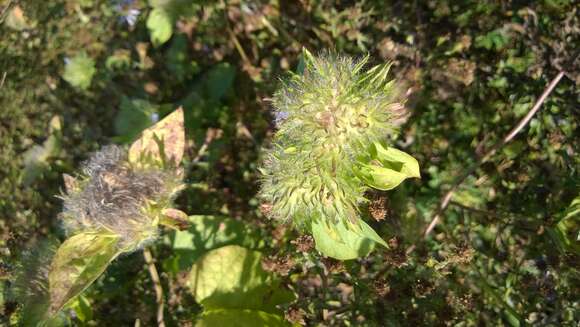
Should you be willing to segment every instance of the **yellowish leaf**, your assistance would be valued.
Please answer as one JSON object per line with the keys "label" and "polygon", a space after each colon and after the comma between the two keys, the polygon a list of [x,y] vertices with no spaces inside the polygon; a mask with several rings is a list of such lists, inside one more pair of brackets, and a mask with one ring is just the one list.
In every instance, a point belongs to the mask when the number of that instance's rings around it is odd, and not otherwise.
{"label": "yellowish leaf", "polygon": [[132,144],[129,151],[129,161],[133,163],[142,164],[154,164],[164,166],[171,163],[177,166],[181,161],[184,153],[185,143],[184,112],[181,107],[153,126],[143,131],[141,137]]}

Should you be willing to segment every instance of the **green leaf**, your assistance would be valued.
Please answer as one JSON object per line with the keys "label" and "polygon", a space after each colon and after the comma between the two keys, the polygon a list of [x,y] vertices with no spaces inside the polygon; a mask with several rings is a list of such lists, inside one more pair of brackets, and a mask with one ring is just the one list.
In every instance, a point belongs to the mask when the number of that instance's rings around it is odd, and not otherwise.
{"label": "green leaf", "polygon": [[22,171],[21,180],[24,186],[29,186],[42,174],[49,165],[49,158],[58,154],[60,150],[60,138],[54,135],[50,135],[42,145],[35,145],[26,151],[23,155],[24,167]]}
{"label": "green leaf", "polygon": [[209,310],[218,308],[241,309],[255,309],[270,312],[276,312],[276,305],[289,302],[294,299],[293,293],[281,287],[280,282],[273,274],[265,272],[261,266],[261,254],[236,245],[229,245],[209,252],[202,257],[194,264],[188,277],[188,285],[196,300]]}
{"label": "green leaf", "polygon": [[358,177],[368,185],[374,188],[382,190],[391,190],[398,186],[401,182],[407,178],[420,178],[420,174],[419,165],[416,159],[404,152],[394,148],[384,148],[380,143],[376,142],[369,148],[369,156],[364,158],[359,158],[359,162],[355,171]]}
{"label": "green leaf", "polygon": [[70,306],[74,311],[78,320],[85,323],[93,319],[93,311],[90,303],[84,295],[80,295],[72,302]]}
{"label": "green leaf", "polygon": [[90,85],[93,77],[96,71],[95,64],[94,60],[86,55],[87,54],[83,52],[78,54],[73,58],[68,60],[65,66],[65,70],[62,78],[74,87],[82,89],[87,89]]}
{"label": "green leaf", "polygon": [[134,140],[142,131],[151,126],[154,122],[152,118],[154,115],[158,114],[159,107],[143,99],[130,99],[123,96],[120,106],[120,110],[117,115],[114,122],[115,131],[120,136],[120,140],[127,142]]}
{"label": "green leaf", "polygon": [[82,292],[96,280],[105,270],[112,260],[114,260],[120,253],[117,246],[119,239],[117,235],[89,232],[75,235],[66,240],[58,249],[53,259],[49,273],[50,307],[50,314],[53,315],[59,311],[73,299]]}
{"label": "green leaf", "polygon": [[159,46],[163,44],[168,41],[171,37],[173,32],[173,22],[172,18],[168,12],[160,7],[153,9],[149,15],[147,20],[146,25],[150,32],[150,39],[154,46]]}
{"label": "green leaf", "polygon": [[573,252],[580,255],[580,195],[574,199],[566,210],[560,215],[560,219],[556,226],[548,229],[549,234],[553,240],[561,250],[566,251]]}
{"label": "green leaf", "polygon": [[227,63],[222,63],[215,66],[209,71],[205,77],[205,84],[207,91],[209,97],[214,100],[219,100],[224,97],[231,88],[232,88],[235,77],[236,71],[234,67]]}
{"label": "green leaf", "polygon": [[385,241],[369,226],[364,221],[359,220],[358,225],[359,226],[341,221],[336,223],[327,222],[322,219],[315,219],[311,224],[312,233],[316,243],[316,249],[326,256],[341,260],[348,260],[366,256],[372,251],[377,243],[382,245],[388,247]]}
{"label": "green leaf", "polygon": [[291,324],[284,320],[283,316],[268,313],[257,310],[225,309],[218,309],[204,312],[196,323],[196,327],[232,326],[241,327],[268,326],[274,327],[291,326]]}
{"label": "green leaf", "polygon": [[227,245],[237,245],[252,248],[258,248],[259,233],[250,230],[246,224],[226,217],[206,216],[189,216],[190,227],[186,230],[176,231],[172,240],[173,252],[177,258],[177,264],[180,271],[189,267],[199,258],[208,251]]}

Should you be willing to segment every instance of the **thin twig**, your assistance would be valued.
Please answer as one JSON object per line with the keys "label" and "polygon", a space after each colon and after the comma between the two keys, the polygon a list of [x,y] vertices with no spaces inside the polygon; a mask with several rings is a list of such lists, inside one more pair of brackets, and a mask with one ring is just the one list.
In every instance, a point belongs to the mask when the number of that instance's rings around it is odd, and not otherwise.
{"label": "thin twig", "polygon": [[[534,226],[534,222],[523,216],[505,212],[499,212],[499,213],[475,208],[467,206],[455,201],[451,200],[449,205],[457,207],[470,212],[499,219],[501,219],[505,216],[509,216],[507,220],[499,220],[506,225],[514,223],[521,223],[522,227],[518,225],[518,227],[528,231],[536,231],[538,226]],[[531,225],[534,228],[530,228]]]}
{"label": "thin twig", "polygon": [[[541,107],[544,102],[565,74],[565,72],[561,71],[552,80],[530,110],[509,133],[481,156],[461,175],[453,183],[448,191],[444,194],[440,200],[440,203],[430,223],[423,233],[423,237],[426,239],[438,223],[443,213],[448,206],[456,190],[480,165],[496,153],[496,151],[512,140],[529,122],[536,113]],[[413,245],[407,249],[407,253],[411,253],[414,249],[416,245]]]}
{"label": "thin twig", "polygon": [[0,81],[0,90],[3,86],[7,75],[7,72],[4,72]]}
{"label": "thin twig", "polygon": [[191,162],[191,164],[194,164],[200,161],[201,159],[205,154],[211,142],[217,137],[219,137],[220,131],[216,129],[211,128],[207,130],[206,135],[204,142],[197,152],[196,156]]}
{"label": "thin twig", "polygon": [[0,14],[0,24],[2,24],[3,23],[5,19],[5,15],[4,15],[6,12],[10,7],[12,3],[12,0],[9,0],[7,4],[5,5]]}
{"label": "thin twig", "polygon": [[230,25],[229,19],[227,15],[227,10],[228,6],[226,2],[222,0],[221,4],[224,8],[224,17],[226,25],[227,30],[229,35],[244,63],[244,64],[251,65],[251,63],[248,57],[232,29]]}
{"label": "thin twig", "polygon": [[156,295],[157,311],[157,325],[160,327],[165,327],[164,318],[164,302],[163,289],[161,283],[160,278],[153,260],[153,256],[148,248],[144,248],[143,251],[145,261],[148,267],[149,273],[153,282]]}

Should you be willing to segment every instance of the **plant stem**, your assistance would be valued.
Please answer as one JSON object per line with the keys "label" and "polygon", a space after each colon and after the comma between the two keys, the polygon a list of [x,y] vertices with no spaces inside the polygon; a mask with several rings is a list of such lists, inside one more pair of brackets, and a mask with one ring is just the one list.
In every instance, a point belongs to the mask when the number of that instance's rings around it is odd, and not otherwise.
{"label": "plant stem", "polygon": [[148,248],[144,248],[143,251],[145,261],[148,267],[149,273],[153,282],[154,288],[156,295],[157,309],[157,325],[160,327],[165,327],[164,318],[164,302],[163,291],[158,272],[154,263],[152,254]]}

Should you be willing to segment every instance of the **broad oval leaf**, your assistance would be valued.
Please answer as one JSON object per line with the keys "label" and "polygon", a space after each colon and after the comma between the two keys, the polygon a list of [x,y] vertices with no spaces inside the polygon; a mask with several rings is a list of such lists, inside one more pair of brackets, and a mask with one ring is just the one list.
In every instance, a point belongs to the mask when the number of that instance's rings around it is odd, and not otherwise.
{"label": "broad oval leaf", "polygon": [[52,261],[48,277],[49,279],[50,305],[50,314],[53,315],[59,311],[68,303],[94,282],[105,270],[112,260],[114,260],[120,253],[117,246],[120,238],[116,235],[90,232],[75,235],[66,240],[58,249]]}
{"label": "broad oval leaf", "polygon": [[282,288],[278,279],[272,274],[264,271],[261,266],[261,253],[235,245],[229,245],[211,251],[204,255],[194,264],[188,277],[188,285],[196,300],[207,309],[225,308],[236,309],[254,309],[269,312],[276,312],[276,305],[294,300],[294,294]]}
{"label": "broad oval leaf", "polygon": [[184,116],[183,110],[181,107],[156,124],[143,131],[141,137],[132,144],[129,150],[129,161],[133,163],[147,164],[150,163],[163,166],[170,162],[177,165],[181,162],[183,156],[185,145],[185,139]]}
{"label": "broad oval leaf", "polygon": [[173,256],[171,260],[175,260],[171,269],[176,272],[191,268],[194,262],[207,252],[228,245],[237,245],[249,248],[258,249],[263,242],[258,232],[240,221],[225,217],[202,215],[188,216],[189,228],[186,230],[175,231],[172,237]]}
{"label": "broad oval leaf", "polygon": [[239,309],[218,309],[204,312],[196,323],[196,327],[234,326],[239,327],[269,326],[274,327],[282,327],[293,326],[285,320],[282,316],[269,313],[257,310]]}
{"label": "broad oval leaf", "polygon": [[173,22],[172,18],[168,12],[162,8],[154,8],[149,15],[146,24],[147,27],[150,32],[150,39],[154,46],[159,46],[163,44],[168,41],[171,37],[173,33]]}
{"label": "broad oval leaf", "polygon": [[385,241],[369,226],[363,221],[359,219],[358,226],[353,224],[342,222],[333,223],[324,221],[323,219],[315,219],[311,224],[312,233],[316,243],[316,249],[326,256],[341,260],[349,260],[354,259],[368,255],[374,248],[377,243],[382,245],[388,247]]}

